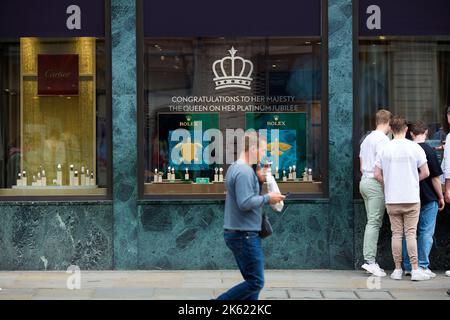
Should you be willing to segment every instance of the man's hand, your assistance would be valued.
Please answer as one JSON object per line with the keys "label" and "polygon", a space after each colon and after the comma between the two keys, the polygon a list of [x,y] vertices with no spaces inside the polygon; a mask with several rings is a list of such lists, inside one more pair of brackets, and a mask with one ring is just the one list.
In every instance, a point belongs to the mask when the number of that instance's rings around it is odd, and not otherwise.
{"label": "man's hand", "polygon": [[276,204],[284,200],[285,198],[285,196],[279,193],[271,192],[268,193],[270,198],[269,203],[272,204]]}
{"label": "man's hand", "polygon": [[445,202],[450,203],[450,194],[449,190],[445,190],[444,196],[445,198]]}
{"label": "man's hand", "polygon": [[439,211],[442,211],[443,210],[445,206],[445,202],[444,198],[440,198],[438,201],[438,207]]}

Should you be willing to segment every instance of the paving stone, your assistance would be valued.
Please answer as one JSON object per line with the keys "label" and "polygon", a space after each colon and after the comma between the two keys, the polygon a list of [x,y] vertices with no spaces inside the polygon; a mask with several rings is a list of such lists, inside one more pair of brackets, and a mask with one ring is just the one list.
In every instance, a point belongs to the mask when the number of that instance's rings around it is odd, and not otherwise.
{"label": "paving stone", "polygon": [[389,300],[393,300],[394,298],[388,293],[390,292],[382,291],[375,291],[377,290],[369,291],[361,291],[357,290],[356,293],[361,299],[369,299],[373,300],[378,299]]}
{"label": "paving stone", "polygon": [[0,300],[30,300],[36,291],[32,289],[18,289],[2,288],[2,290],[0,290]]}
{"label": "paving stone", "polygon": [[70,289],[37,289],[35,293],[32,298],[34,300],[87,300],[92,299],[94,293],[93,289],[68,290]]}
{"label": "paving stone", "polygon": [[263,289],[261,293],[260,294],[260,299],[268,300],[283,299],[288,299],[288,294],[286,289]]}
{"label": "paving stone", "polygon": [[148,300],[152,299],[155,291],[155,289],[151,288],[99,288],[94,291],[93,299],[98,300]]}
{"label": "paving stone", "polygon": [[[65,283],[70,275],[64,272],[17,271],[11,272],[0,272],[0,287],[4,286],[0,292],[0,299],[132,299],[170,299],[207,300],[214,298],[242,281],[242,277],[238,271],[233,270],[206,271],[198,270],[193,271],[184,270],[176,271],[81,271],[81,290],[68,290]],[[340,299],[431,299],[450,300],[446,293],[449,287],[449,279],[439,272],[437,278],[430,281],[414,282],[408,280],[402,281],[395,281],[386,277],[381,279],[380,286],[377,290],[370,290],[367,275],[359,271],[313,270],[266,270],[266,278],[265,287],[261,294],[261,299]]]}
{"label": "paving stone", "polygon": [[319,290],[305,290],[292,289],[288,290],[290,298],[293,299],[323,299],[323,298]]}
{"label": "paving stone", "polygon": [[324,290],[323,290],[322,292],[325,298],[328,299],[358,299],[358,298],[354,293],[354,292],[349,290],[345,291]]}
{"label": "paving stone", "polygon": [[210,289],[186,288],[156,288],[153,295],[152,299],[157,300],[209,300],[214,298],[214,290]]}

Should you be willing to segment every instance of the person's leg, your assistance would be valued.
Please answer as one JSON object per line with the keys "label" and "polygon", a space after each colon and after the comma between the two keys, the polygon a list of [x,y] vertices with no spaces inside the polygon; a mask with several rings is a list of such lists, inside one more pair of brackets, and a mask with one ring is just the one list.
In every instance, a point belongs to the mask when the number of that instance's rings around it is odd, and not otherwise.
{"label": "person's leg", "polygon": [[248,300],[250,299],[257,300],[260,292],[264,285],[264,262],[263,253],[261,245],[261,240],[257,232],[251,233],[243,233],[240,239],[237,241],[232,240],[228,237],[227,244],[233,252],[243,277],[245,281],[235,286],[217,298],[219,300]]}
{"label": "person's leg", "polygon": [[408,204],[405,208],[403,216],[404,218],[404,231],[406,238],[408,254],[411,264],[412,270],[418,270],[417,240],[416,236],[417,234],[417,227],[419,219],[420,207],[420,203],[415,204]]}
{"label": "person's leg", "polygon": [[420,267],[425,269],[429,269],[429,256],[433,243],[433,238],[435,230],[437,214],[438,214],[438,203],[434,201],[424,205],[421,209],[420,213],[418,226],[417,230],[418,262]]}
{"label": "person's leg", "polygon": [[360,189],[362,196],[364,193],[363,199],[364,199],[367,216],[367,223],[365,228],[363,250],[364,260],[368,263],[376,263],[377,247],[380,230],[384,214],[385,208],[384,196],[381,184],[375,180],[366,178],[361,180]]}
{"label": "person's leg", "polygon": [[403,228],[403,216],[401,212],[402,205],[396,204],[389,204],[386,205],[391,225],[391,230],[392,234],[391,243],[393,259],[395,264],[395,269],[397,270],[401,269],[402,259],[402,250]]}
{"label": "person's leg", "polygon": [[406,235],[404,234],[402,242],[402,252],[403,264],[403,268],[405,271],[406,272],[411,272],[412,269],[408,254],[406,239]]}

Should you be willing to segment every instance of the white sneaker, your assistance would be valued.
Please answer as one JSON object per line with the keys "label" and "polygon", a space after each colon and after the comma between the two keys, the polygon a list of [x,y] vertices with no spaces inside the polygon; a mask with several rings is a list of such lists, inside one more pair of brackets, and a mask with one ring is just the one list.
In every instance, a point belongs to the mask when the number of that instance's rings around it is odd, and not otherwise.
{"label": "white sneaker", "polygon": [[402,280],[402,278],[403,270],[401,269],[395,269],[392,273],[390,277],[391,279],[396,280]]}
{"label": "white sneaker", "polygon": [[436,276],[437,275],[430,270],[431,269],[420,268],[422,272],[429,276],[431,277],[429,278],[435,278]]}
{"label": "white sneaker", "polygon": [[381,269],[377,263],[373,263],[369,264],[366,263],[362,265],[362,267],[363,269],[377,277],[385,277],[386,275],[386,274],[383,269]]}
{"label": "white sneaker", "polygon": [[420,269],[416,269],[418,270],[412,270],[411,275],[411,280],[414,281],[421,281],[430,280],[431,278],[430,276],[425,273]]}
{"label": "white sneaker", "polygon": [[450,270],[448,271],[446,271],[445,274],[447,277],[450,277]]}

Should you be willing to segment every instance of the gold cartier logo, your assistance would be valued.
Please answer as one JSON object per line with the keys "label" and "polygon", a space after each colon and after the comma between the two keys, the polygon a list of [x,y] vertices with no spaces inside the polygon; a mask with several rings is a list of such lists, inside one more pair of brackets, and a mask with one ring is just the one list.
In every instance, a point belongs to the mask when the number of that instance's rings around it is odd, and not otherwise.
{"label": "gold cartier logo", "polygon": [[45,76],[45,78],[54,79],[59,79],[70,78],[71,74],[71,72],[56,71],[54,70],[48,69],[50,70],[46,70],[44,74]]}

